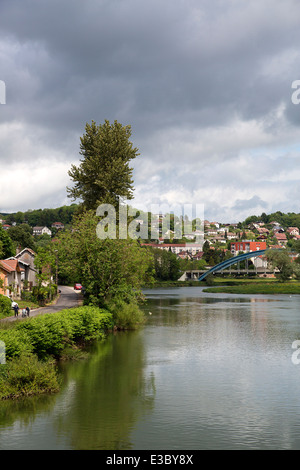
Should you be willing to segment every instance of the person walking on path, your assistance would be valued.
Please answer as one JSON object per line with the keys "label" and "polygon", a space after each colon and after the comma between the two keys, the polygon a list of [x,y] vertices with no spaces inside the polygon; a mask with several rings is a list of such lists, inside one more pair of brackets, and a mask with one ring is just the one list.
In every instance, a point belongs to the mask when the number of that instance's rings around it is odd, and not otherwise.
{"label": "person walking on path", "polygon": [[30,309],[27,305],[26,309],[27,317],[29,317],[30,313]]}
{"label": "person walking on path", "polygon": [[13,307],[15,314],[15,315],[13,316],[18,317],[18,315],[19,307],[17,303],[15,302],[13,306]]}

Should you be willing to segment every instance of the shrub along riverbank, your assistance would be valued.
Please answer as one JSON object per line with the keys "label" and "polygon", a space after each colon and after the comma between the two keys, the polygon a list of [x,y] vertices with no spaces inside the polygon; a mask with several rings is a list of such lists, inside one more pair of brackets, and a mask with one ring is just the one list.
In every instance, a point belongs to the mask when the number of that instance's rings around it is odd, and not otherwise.
{"label": "shrub along riverbank", "polygon": [[300,294],[300,282],[295,280],[291,280],[284,282],[280,281],[275,278],[255,278],[251,279],[244,277],[243,278],[223,277],[212,276],[209,281],[209,284],[204,281],[200,282],[195,280],[185,281],[161,281],[146,285],[143,287],[145,288],[190,287],[190,286],[197,287],[204,287],[203,291],[210,293],[226,293],[249,294]]}
{"label": "shrub along riverbank", "polygon": [[113,318],[111,313],[106,310],[88,306],[64,310],[56,313],[42,315],[24,321],[2,324],[0,331],[0,340],[5,346],[5,364],[0,364],[0,399],[15,398],[41,393],[58,391],[60,387],[59,379],[56,369],[57,360],[64,358],[68,351],[73,351],[79,347],[97,339],[104,339],[107,332],[113,328]]}

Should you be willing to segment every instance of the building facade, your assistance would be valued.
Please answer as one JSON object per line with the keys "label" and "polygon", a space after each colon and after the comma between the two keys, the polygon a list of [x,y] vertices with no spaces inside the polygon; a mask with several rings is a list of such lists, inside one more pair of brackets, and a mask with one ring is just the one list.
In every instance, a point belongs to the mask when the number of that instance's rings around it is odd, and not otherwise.
{"label": "building facade", "polygon": [[243,240],[236,242],[231,242],[231,253],[235,256],[237,256],[240,252],[247,253],[266,249],[267,245],[265,241],[264,241]]}

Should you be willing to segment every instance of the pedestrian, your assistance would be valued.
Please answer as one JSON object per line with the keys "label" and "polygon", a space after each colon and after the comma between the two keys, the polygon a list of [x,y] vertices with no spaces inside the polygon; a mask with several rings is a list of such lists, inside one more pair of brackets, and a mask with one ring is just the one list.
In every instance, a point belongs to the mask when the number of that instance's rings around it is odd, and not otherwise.
{"label": "pedestrian", "polygon": [[19,307],[17,303],[15,302],[14,306],[13,307],[15,313],[15,317],[19,317],[18,316]]}
{"label": "pedestrian", "polygon": [[22,311],[22,316],[23,318],[27,316],[26,315],[27,313],[25,308],[23,308]]}
{"label": "pedestrian", "polygon": [[26,309],[27,317],[29,317],[30,313],[30,309],[27,305]]}

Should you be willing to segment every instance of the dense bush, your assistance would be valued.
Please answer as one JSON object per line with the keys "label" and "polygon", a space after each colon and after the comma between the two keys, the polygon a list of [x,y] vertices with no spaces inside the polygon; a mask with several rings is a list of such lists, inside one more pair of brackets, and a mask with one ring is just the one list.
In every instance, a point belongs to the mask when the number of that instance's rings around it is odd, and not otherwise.
{"label": "dense bush", "polygon": [[66,345],[73,344],[82,341],[88,341],[103,337],[105,331],[112,328],[112,315],[105,310],[95,307],[78,307],[78,308],[63,310],[56,313],[42,315],[16,324],[13,328],[6,330],[0,330],[0,339],[5,343],[6,351],[6,358],[8,359],[20,356],[26,352],[31,352],[37,355],[41,359],[51,356],[59,357],[62,351]]}
{"label": "dense bush", "polygon": [[26,396],[44,392],[56,392],[59,388],[59,382],[54,363],[50,360],[41,362],[35,355],[25,353],[22,357],[19,357],[14,360],[8,361],[5,365],[1,365],[0,372],[0,400],[14,397],[15,398],[26,395]]}
{"label": "dense bush", "polygon": [[11,305],[12,304],[11,300],[7,297],[3,295],[0,294],[0,318],[3,318],[12,314]]}
{"label": "dense bush", "polygon": [[33,348],[30,342],[30,339],[26,332],[12,328],[13,329],[0,330],[0,340],[4,342],[5,346],[5,352],[6,358],[13,358],[21,356],[24,354],[32,352]]}
{"label": "dense bush", "polygon": [[115,299],[114,302],[109,303],[108,306],[109,310],[112,312],[115,326],[119,329],[136,329],[140,325],[142,325],[145,321],[145,316],[143,312],[139,307],[139,305],[135,302],[127,303],[120,299]]}
{"label": "dense bush", "polygon": [[1,364],[0,373],[0,399],[16,397],[39,393],[57,391],[59,387],[58,378],[53,360],[62,356],[63,350],[80,342],[84,342],[104,337],[105,332],[112,328],[112,314],[105,310],[95,307],[80,307],[61,311],[56,313],[43,315],[10,325],[4,329],[0,329],[0,341],[4,341],[6,364]]}

